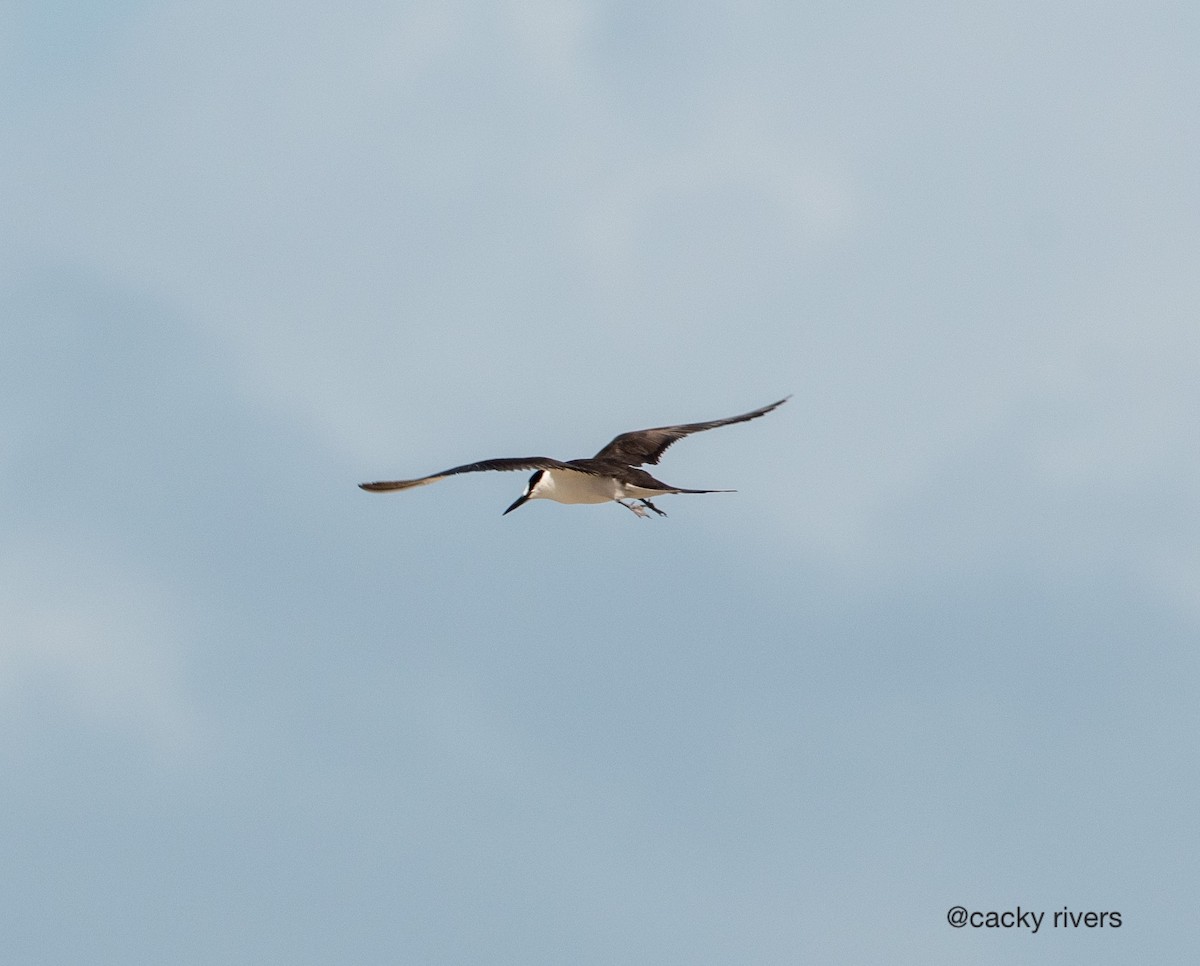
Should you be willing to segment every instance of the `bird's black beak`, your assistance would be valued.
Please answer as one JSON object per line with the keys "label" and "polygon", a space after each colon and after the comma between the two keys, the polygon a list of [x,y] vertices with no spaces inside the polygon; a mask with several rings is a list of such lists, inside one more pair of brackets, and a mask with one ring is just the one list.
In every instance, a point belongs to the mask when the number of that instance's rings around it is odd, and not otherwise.
{"label": "bird's black beak", "polygon": [[502,515],[506,515],[510,512],[516,509],[528,501],[529,498],[528,494],[523,494],[504,511]]}

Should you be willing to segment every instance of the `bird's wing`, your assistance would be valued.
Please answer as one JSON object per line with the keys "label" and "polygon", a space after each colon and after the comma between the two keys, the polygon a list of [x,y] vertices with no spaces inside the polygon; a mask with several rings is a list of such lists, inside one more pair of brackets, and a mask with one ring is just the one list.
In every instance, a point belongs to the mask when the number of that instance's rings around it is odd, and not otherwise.
{"label": "bird's wing", "polygon": [[774,403],[741,415],[712,421],[655,428],[629,432],[617,436],[595,455],[597,460],[613,460],[631,466],[646,464],[657,464],[664,451],[674,442],[691,434],[757,418],[775,409],[792,397],[788,396]]}
{"label": "bird's wing", "polygon": [[530,457],[526,458],[505,458],[485,460],[452,468],[417,479],[363,483],[359,484],[362,489],[374,492],[401,490],[427,485],[453,475],[475,472],[494,471],[511,471],[541,469],[570,468],[560,461],[543,457]]}

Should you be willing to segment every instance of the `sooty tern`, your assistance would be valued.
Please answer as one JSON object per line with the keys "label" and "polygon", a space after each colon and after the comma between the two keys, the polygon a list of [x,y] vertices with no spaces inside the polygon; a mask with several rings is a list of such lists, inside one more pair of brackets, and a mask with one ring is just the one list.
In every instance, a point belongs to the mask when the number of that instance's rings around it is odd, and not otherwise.
{"label": "sooty tern", "polygon": [[646,517],[646,509],[665,516],[648,498],[668,494],[693,494],[735,491],[680,488],[663,483],[638,467],[644,464],[657,464],[664,451],[674,442],[691,434],[757,418],[780,406],[791,396],[742,415],[711,421],[639,430],[618,435],[592,458],[563,461],[542,457],[492,459],[459,466],[416,479],[362,483],[360,488],[374,492],[402,490],[430,484],[450,476],[472,472],[534,470],[522,495],[505,510],[504,515],[533,499],[550,499],[563,504],[592,504],[615,501],[641,517]]}

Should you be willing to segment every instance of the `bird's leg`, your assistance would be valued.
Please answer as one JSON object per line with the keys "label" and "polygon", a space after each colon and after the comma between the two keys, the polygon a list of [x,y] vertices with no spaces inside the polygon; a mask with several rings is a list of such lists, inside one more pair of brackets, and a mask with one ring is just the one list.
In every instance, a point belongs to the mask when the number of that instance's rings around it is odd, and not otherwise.
{"label": "bird's leg", "polygon": [[625,502],[619,499],[614,501],[635,513],[635,515],[641,518],[645,518],[647,515],[643,508],[634,504]]}
{"label": "bird's leg", "polygon": [[652,503],[648,500],[642,498],[640,502],[655,513],[661,516],[667,516],[666,512],[659,509]]}

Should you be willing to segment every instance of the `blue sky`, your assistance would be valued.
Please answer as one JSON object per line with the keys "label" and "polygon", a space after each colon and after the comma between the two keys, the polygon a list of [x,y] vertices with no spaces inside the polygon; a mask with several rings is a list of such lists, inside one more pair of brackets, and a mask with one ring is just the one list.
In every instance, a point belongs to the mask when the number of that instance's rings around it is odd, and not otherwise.
{"label": "blue sky", "polygon": [[[17,2],[0,12],[0,529],[1,952],[12,963],[887,963],[940,964],[1181,962],[1196,946],[1198,771],[1200,305],[1199,16],[1188,3],[940,4],[305,3]],[[737,495],[664,498],[668,520],[539,501],[501,519],[524,475],[481,475],[380,498],[354,485],[504,455],[586,456],[625,429],[732,415],[790,394],[777,413],[673,446],[658,475],[686,487],[737,487]],[[952,930],[944,916],[955,903],[973,910],[1120,910],[1120,930]]]}

